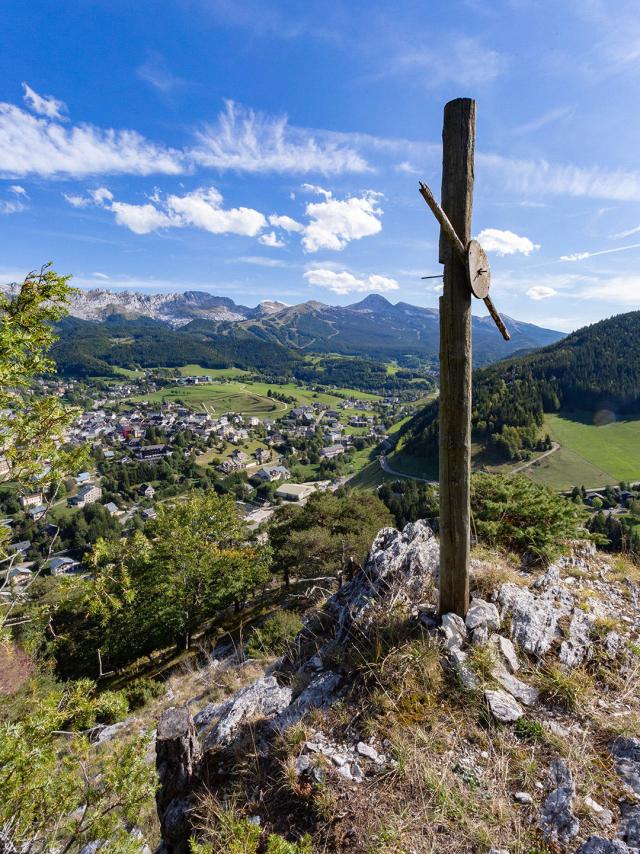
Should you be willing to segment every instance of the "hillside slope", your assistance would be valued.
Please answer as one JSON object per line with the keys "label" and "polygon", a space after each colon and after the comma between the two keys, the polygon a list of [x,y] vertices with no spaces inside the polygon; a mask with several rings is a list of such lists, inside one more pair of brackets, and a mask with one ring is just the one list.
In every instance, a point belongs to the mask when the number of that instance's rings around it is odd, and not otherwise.
{"label": "hillside slope", "polygon": [[[578,330],[561,341],[530,354],[475,371],[473,379],[473,407],[472,426],[474,438],[506,459],[515,459],[539,444],[544,413],[565,410],[590,411],[597,420],[599,410],[611,411],[614,415],[640,413],[640,311],[615,316]],[[406,452],[417,457],[437,455],[437,423],[438,403],[434,402],[419,413],[406,425],[403,445]]]}

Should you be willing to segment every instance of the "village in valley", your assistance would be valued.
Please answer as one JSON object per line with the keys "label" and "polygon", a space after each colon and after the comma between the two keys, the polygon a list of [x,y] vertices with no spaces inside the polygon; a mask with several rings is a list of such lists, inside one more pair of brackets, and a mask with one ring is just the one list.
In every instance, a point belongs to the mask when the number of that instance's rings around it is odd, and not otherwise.
{"label": "village in valley", "polygon": [[[105,382],[73,379],[42,380],[40,392],[57,394],[78,406],[78,415],[64,438],[68,446],[87,449],[85,468],[48,493],[39,489],[36,480],[33,491],[19,494],[7,484],[0,495],[0,522],[9,531],[11,560],[1,595],[17,599],[35,576],[88,575],[83,556],[100,535],[114,538],[134,532],[156,518],[158,503],[177,500],[195,487],[232,493],[250,531],[260,528],[283,502],[303,503],[316,491],[336,490],[373,461],[378,467],[378,457],[390,444],[390,434],[415,408],[420,395],[385,396],[317,387],[301,388],[296,396],[282,393],[275,383],[265,396],[249,392],[237,402],[241,411],[221,410],[208,403],[190,401],[189,390],[218,392],[226,386],[224,379],[204,373],[189,374],[187,368],[175,377],[162,370],[140,371],[122,381]],[[259,399],[262,413],[248,414]]]}

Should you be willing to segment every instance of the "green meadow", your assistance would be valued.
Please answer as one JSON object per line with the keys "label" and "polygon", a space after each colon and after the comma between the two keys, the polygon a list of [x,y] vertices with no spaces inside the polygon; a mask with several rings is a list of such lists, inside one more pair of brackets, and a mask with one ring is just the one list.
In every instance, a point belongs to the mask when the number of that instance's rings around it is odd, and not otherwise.
{"label": "green meadow", "polygon": [[588,488],[595,488],[624,481],[640,481],[640,418],[621,419],[603,426],[595,426],[590,413],[546,414],[544,428],[548,431],[552,439],[561,445],[559,450],[525,470],[531,478],[559,490],[569,489],[575,485],[584,485]]}

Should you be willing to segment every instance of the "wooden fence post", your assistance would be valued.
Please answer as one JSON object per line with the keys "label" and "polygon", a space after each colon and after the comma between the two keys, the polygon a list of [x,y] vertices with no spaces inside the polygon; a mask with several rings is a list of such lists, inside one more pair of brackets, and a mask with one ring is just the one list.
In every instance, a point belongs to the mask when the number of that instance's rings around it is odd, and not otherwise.
{"label": "wooden fence post", "polygon": [[[444,264],[444,288],[440,303],[440,399],[439,422],[440,542],[440,614],[453,612],[464,617],[469,603],[470,499],[471,405],[471,294],[464,264],[442,230],[440,240],[440,262]],[[443,160],[441,205],[465,248],[471,237],[471,228],[474,176],[474,156],[476,105],[474,100],[460,98],[447,103],[444,110],[443,141]]]}

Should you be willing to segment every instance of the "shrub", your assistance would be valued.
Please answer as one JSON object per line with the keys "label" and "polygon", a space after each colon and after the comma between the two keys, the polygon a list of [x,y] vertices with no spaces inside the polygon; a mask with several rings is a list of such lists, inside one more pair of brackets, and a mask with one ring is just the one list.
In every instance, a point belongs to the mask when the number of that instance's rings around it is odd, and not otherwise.
{"label": "shrub", "polygon": [[531,718],[523,717],[516,721],[514,728],[515,734],[522,740],[528,742],[533,742],[543,740],[544,736],[544,726],[539,722]]}
{"label": "shrub", "polygon": [[125,718],[129,710],[129,706],[126,695],[120,691],[105,691],[97,696],[95,700],[95,718],[97,722],[107,724],[112,724]]}
{"label": "shrub", "polygon": [[94,682],[88,678],[66,683],[63,695],[60,701],[59,708],[63,720],[62,727],[74,730],[85,730],[90,728],[97,722],[109,724],[124,718],[128,711],[128,702],[124,693],[117,691],[106,691],[100,694],[96,694],[96,687]]}
{"label": "shrub", "polygon": [[253,631],[246,644],[246,651],[249,656],[257,658],[281,655],[286,649],[288,645],[301,629],[303,624],[298,615],[290,611],[282,610],[272,615],[259,627]]}
{"label": "shrub", "polygon": [[494,475],[479,474],[472,477],[471,506],[475,528],[478,539],[542,561],[550,561],[559,551],[564,540],[578,536],[578,511],[572,502],[555,494],[546,487],[535,484],[524,475],[505,477]]}
{"label": "shrub", "polygon": [[165,689],[162,683],[148,677],[140,677],[135,679],[124,688],[124,693],[127,699],[130,709],[136,709],[141,707],[163,695]]}

